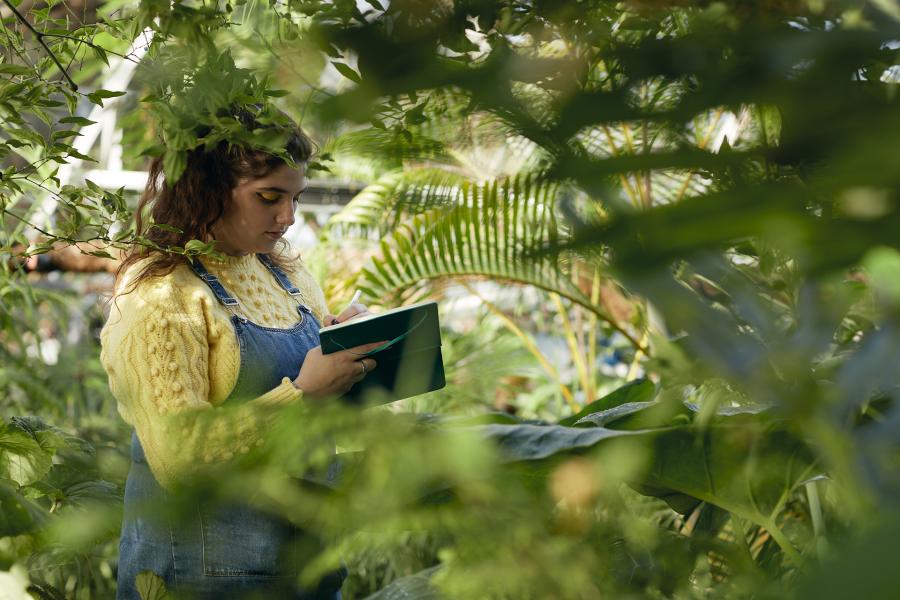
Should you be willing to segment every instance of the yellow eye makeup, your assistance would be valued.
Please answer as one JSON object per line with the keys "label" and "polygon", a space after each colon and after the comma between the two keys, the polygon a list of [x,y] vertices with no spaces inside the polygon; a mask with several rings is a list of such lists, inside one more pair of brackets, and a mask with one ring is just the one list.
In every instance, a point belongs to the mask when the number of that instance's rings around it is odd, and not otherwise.
{"label": "yellow eye makeup", "polygon": [[262,200],[266,202],[272,203],[277,202],[280,198],[280,194],[273,192],[257,192],[256,195]]}

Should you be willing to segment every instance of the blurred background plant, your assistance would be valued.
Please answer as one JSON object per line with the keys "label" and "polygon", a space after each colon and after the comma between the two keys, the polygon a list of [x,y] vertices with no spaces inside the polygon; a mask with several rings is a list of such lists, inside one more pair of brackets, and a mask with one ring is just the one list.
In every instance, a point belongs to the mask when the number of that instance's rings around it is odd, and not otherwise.
{"label": "blurred background plant", "polygon": [[[210,125],[209,139],[244,140],[247,135],[214,115],[231,104],[277,104],[322,143],[314,177],[353,201],[303,215],[318,243],[302,252],[336,307],[358,289],[379,309],[431,297],[441,301],[447,389],[362,413],[334,405],[315,414],[289,410],[257,460],[201,488],[212,498],[243,497],[251,485],[269,507],[311,527],[329,542],[329,551],[303,574],[310,578],[342,557],[351,567],[345,598],[799,597],[891,597],[898,581],[889,563],[898,527],[898,240],[897,75],[900,8],[894,1],[670,2],[365,1],[14,3],[0,6],[6,34],[0,38],[0,205],[3,366],[0,372],[0,401],[8,418],[0,435],[0,492],[4,495],[0,555],[7,579],[38,597],[98,598],[111,596],[127,437],[97,361],[96,334],[107,275],[27,273],[37,265],[61,267],[66,245],[81,249],[96,268],[137,239],[126,220],[140,185],[128,183],[150,155],[165,154],[168,175],[176,177],[185,150],[197,144],[196,123]],[[326,459],[311,450],[323,430],[337,436],[347,468],[340,489],[330,494],[288,486],[279,475]],[[91,131],[103,105],[115,107],[112,127]],[[111,179],[83,167],[95,151]],[[173,251],[189,254],[208,251],[187,243]],[[127,79],[106,77],[130,67]]]}

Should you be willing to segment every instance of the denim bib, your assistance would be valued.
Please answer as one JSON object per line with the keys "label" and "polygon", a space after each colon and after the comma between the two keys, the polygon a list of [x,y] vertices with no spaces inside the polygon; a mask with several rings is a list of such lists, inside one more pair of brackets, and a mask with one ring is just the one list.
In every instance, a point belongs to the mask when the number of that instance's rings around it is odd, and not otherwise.
{"label": "denim bib", "polygon": [[[200,598],[241,598],[250,593],[262,592],[273,597],[303,600],[334,600],[340,598],[339,588],[346,573],[345,568],[325,578],[315,590],[300,590],[294,584],[300,566],[285,567],[284,557],[287,548],[315,544],[315,540],[304,540],[304,534],[289,523],[241,503],[207,509],[198,506],[196,519],[173,526],[165,516],[140,513],[140,505],[164,506],[172,498],[153,478],[137,435],[133,432],[131,446],[132,462],[125,487],[125,509],[119,549],[117,600],[140,600],[134,582],[138,573],[149,569],[160,576],[169,589]],[[297,289],[267,255],[258,256],[285,292],[298,299],[298,323],[289,329],[263,327],[238,314],[239,303],[196,258],[191,265],[196,275],[206,283],[221,304],[233,312],[231,320],[239,344],[240,367],[234,388],[224,402],[242,402],[255,398],[280,385],[284,377],[295,378],[308,351],[319,344],[319,324]],[[334,474],[325,476],[326,483]]]}

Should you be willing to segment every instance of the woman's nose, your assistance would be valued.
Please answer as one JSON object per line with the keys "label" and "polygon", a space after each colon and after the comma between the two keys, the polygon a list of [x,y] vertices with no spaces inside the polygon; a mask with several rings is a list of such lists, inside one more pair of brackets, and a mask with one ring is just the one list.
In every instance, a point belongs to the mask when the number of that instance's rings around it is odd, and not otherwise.
{"label": "woman's nose", "polygon": [[278,224],[287,227],[289,227],[293,225],[295,221],[295,213],[296,207],[293,201],[289,201],[286,203],[282,203],[276,217]]}

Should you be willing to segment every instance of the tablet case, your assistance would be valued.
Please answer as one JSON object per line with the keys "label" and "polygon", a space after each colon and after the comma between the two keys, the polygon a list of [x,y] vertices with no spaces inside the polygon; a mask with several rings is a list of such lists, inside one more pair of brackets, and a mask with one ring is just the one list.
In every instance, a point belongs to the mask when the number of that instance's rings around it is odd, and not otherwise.
{"label": "tablet case", "polygon": [[395,309],[320,329],[321,348],[324,355],[372,342],[387,341],[384,345],[366,355],[377,361],[377,367],[345,394],[343,399],[355,404],[381,404],[421,394],[443,388],[446,384],[441,352],[441,344],[437,304],[434,300]]}

